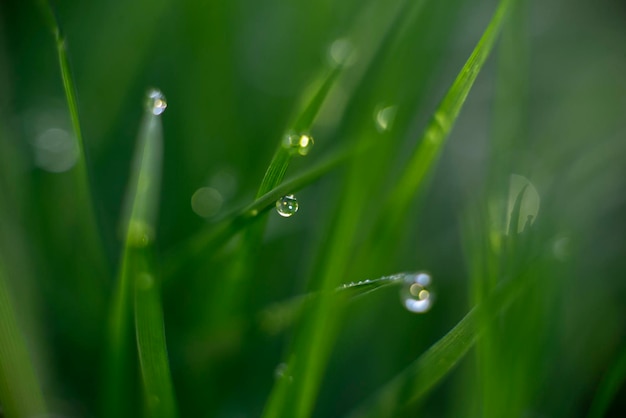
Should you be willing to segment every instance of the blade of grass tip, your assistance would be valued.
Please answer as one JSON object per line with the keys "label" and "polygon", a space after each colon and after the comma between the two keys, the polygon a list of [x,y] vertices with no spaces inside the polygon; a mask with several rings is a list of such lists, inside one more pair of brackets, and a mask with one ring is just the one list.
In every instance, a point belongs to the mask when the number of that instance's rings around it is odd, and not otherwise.
{"label": "blade of grass tip", "polygon": [[22,417],[39,416],[46,413],[46,408],[39,382],[29,355],[23,335],[20,331],[16,315],[6,282],[2,265],[0,262],[0,403],[7,417]]}
{"label": "blade of grass tip", "polygon": [[76,145],[78,149],[78,158],[74,170],[77,189],[77,201],[85,205],[83,209],[76,211],[82,219],[87,239],[95,245],[97,266],[100,271],[106,271],[108,267],[105,258],[95,209],[94,198],[91,186],[91,178],[88,168],[88,161],[79,116],[78,103],[75,85],[70,69],[65,36],[62,30],[54,8],[51,2],[47,0],[40,0],[40,6],[44,12],[45,18],[54,36],[59,64],[60,71],[72,126],[76,140]]}
{"label": "blade of grass tip", "polygon": [[626,380],[626,349],[625,347],[619,355],[607,370],[608,371],[602,380],[593,399],[587,418],[600,418],[605,416],[611,404],[611,403]]}
{"label": "blade of grass tip", "polygon": [[[491,51],[507,15],[512,0],[501,0],[495,13],[480,40],[431,118],[423,135],[408,163],[401,177],[389,194],[383,209],[385,223],[385,227],[390,230],[394,229],[404,218],[405,214],[409,209],[412,198],[421,190],[428,176],[432,171],[440,153],[477,76]],[[389,230],[386,235],[392,235]]]}
{"label": "blade of grass tip", "polygon": [[257,192],[257,198],[268,192],[282,182],[287,169],[292,157],[296,155],[306,155],[313,144],[313,139],[309,132],[326,98],[343,67],[339,65],[323,71],[327,74],[319,76],[319,80],[313,83],[313,87],[310,92],[306,92],[300,100],[299,108],[286,131],[285,137],[281,139]]}
{"label": "blade of grass tip", "polygon": [[[266,308],[258,314],[258,323],[260,328],[268,334],[275,335],[290,327],[297,319],[305,308],[307,304],[319,296],[319,292],[313,292],[302,295],[298,295],[285,301],[278,302]],[[383,288],[401,283],[407,275],[412,273],[399,273],[375,279],[368,279],[356,282],[346,283],[333,290],[335,294],[345,294],[352,298],[360,297]]]}
{"label": "blade of grass tip", "polygon": [[[134,367],[129,367],[131,348],[129,343],[131,330],[131,317],[130,310],[132,286],[135,281],[143,280],[145,274],[153,274],[145,271],[147,255],[152,253],[159,194],[162,160],[162,127],[160,117],[166,106],[165,98],[159,91],[153,89],[148,92],[145,112],[140,128],[134,162],[126,198],[125,217],[125,240],[121,267],[111,310],[109,361],[103,401],[106,412],[104,416],[119,416],[128,412],[132,390],[124,374]],[[163,314],[159,312],[152,312],[152,316],[136,315],[137,329],[152,329],[155,320]],[[154,296],[149,291],[148,296],[138,299],[142,303],[154,306]],[[141,313],[145,315],[146,311],[142,306]],[[147,344],[154,349],[156,344]],[[148,356],[149,361],[156,358]]]}
{"label": "blade of grass tip", "polygon": [[490,318],[492,322],[498,314],[508,307],[515,298],[528,286],[532,283],[533,275],[531,271],[512,280],[504,281],[498,285],[494,292],[480,304],[475,307],[450,330],[447,334],[434,344],[412,364],[379,390],[375,395],[368,399],[350,413],[348,418],[359,418],[387,416],[400,416],[403,409],[417,402],[445,377],[466,354],[480,336],[483,326],[483,318]]}

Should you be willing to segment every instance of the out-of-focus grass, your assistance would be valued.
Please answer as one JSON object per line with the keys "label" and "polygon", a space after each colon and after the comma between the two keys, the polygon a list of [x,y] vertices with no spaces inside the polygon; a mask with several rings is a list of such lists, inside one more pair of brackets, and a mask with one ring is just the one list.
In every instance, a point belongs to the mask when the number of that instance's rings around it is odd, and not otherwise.
{"label": "out-of-focus grass", "polygon": [[[0,387],[0,401],[6,416],[22,414],[11,405],[44,408],[60,416],[135,416],[141,408],[150,416],[250,416],[339,416],[352,412],[374,416],[548,416],[621,415],[620,353],[624,346],[624,177],[625,95],[624,10],[614,2],[515,1],[494,59],[486,60],[478,78],[472,70],[458,77],[458,100],[440,100],[486,28],[498,2],[478,4],[463,0],[404,2],[228,2],[224,3],[117,1],[88,3],[54,2],[64,36],[50,36],[48,20],[27,3],[3,2],[0,7],[0,257],[8,267],[3,279],[1,330],[0,364],[18,364],[25,372]],[[170,103],[163,120],[163,192],[143,200],[140,187],[130,194],[161,216],[148,222],[159,238],[132,252],[118,225],[130,222],[123,210],[124,191],[138,182],[129,162],[144,143],[135,133],[143,112],[139,100],[149,85],[162,87]],[[431,271],[437,296],[432,310],[419,316],[403,309],[394,286],[381,286],[356,299],[334,288],[345,283],[418,269]],[[510,208],[526,211],[529,187],[515,205],[511,174],[530,183],[542,202],[525,230]],[[118,323],[126,362],[104,361],[115,340],[104,330],[113,298],[125,301]],[[316,144],[307,155],[295,157],[279,144],[289,132],[311,134]],[[336,39],[349,39],[355,50],[349,66],[332,66],[327,54]],[[288,220],[269,211],[279,197],[295,192],[301,208]],[[429,153],[424,131],[451,135]],[[206,208],[189,205],[194,192],[208,188]],[[103,381],[117,369],[108,385],[128,398],[118,402]],[[515,297],[504,297],[501,290],[513,285]],[[451,111],[443,119],[438,104]]]}

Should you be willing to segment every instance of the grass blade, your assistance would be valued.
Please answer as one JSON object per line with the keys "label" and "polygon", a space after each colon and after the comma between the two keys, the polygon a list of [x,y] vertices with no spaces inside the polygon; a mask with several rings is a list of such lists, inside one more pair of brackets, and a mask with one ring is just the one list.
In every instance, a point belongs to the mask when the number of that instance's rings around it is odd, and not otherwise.
{"label": "grass blade", "polygon": [[471,89],[477,76],[491,51],[505,19],[512,0],[502,0],[480,40],[431,118],[429,123],[406,167],[400,179],[390,193],[383,212],[388,215],[384,218],[390,223],[387,227],[393,229],[404,217],[414,196],[418,193],[438,159],[448,136]]}
{"label": "grass blade", "polygon": [[492,320],[501,312],[531,283],[532,275],[524,276],[504,282],[480,305],[476,306],[443,337],[432,346],[411,365],[387,384],[373,396],[349,414],[349,418],[358,418],[388,416],[400,416],[403,409],[418,401],[446,376],[465,355],[474,344],[480,335],[483,325],[484,317]]}
{"label": "grass blade", "polygon": [[136,335],[147,413],[148,417],[174,417],[178,416],[167,352],[159,281],[155,274],[152,246],[148,246],[140,256],[142,265],[135,278],[135,317]]}
{"label": "grass blade", "polygon": [[[107,416],[119,416],[132,409],[130,401],[133,389],[125,375],[130,369],[131,357],[130,337],[131,331],[131,307],[133,284],[137,282],[144,283],[146,275],[154,277],[153,265],[150,261],[154,249],[153,245],[160,187],[163,145],[161,120],[158,112],[153,112],[153,105],[166,106],[164,99],[156,89],[148,92],[148,104],[140,129],[131,180],[129,184],[126,205],[126,231],[121,270],[114,297],[111,320],[108,378],[104,401],[106,405]],[[137,323],[137,335],[140,351],[141,368],[145,389],[150,393],[154,392],[169,409],[173,408],[173,395],[167,366],[164,335],[160,334],[157,329],[162,330],[162,315],[158,293],[158,286],[150,286],[146,293],[145,285],[138,288],[143,290],[135,295],[136,305],[135,319]],[[153,410],[149,401],[149,410]]]}
{"label": "grass blade", "polygon": [[62,30],[54,9],[50,1],[42,0],[42,5],[45,1],[44,7],[47,21],[54,35],[60,71],[72,126],[76,140],[78,151],[78,158],[74,169],[75,175],[77,197],[76,201],[80,202],[84,207],[77,211],[83,223],[83,230],[87,235],[88,240],[96,246],[99,267],[103,269],[107,267],[104,261],[104,255],[101,238],[99,233],[93,195],[90,184],[91,176],[89,172],[87,155],[79,117],[78,103],[75,85],[71,72],[68,58],[66,38]]}
{"label": "grass blade", "polygon": [[19,328],[17,319],[4,274],[3,265],[0,265],[0,402],[5,414],[9,417],[24,417],[40,415],[45,413],[46,409],[40,386],[25,343],[24,338]]}
{"label": "grass blade", "polygon": [[[275,335],[290,327],[299,317],[310,302],[320,296],[319,293],[312,292],[307,294],[296,296],[287,300],[273,304],[259,313],[258,320],[261,329],[270,334]],[[400,284],[409,273],[399,273],[375,279],[371,279],[355,282],[347,283],[336,288],[333,292],[335,295],[346,296],[353,298],[361,297],[380,289],[393,285]]]}

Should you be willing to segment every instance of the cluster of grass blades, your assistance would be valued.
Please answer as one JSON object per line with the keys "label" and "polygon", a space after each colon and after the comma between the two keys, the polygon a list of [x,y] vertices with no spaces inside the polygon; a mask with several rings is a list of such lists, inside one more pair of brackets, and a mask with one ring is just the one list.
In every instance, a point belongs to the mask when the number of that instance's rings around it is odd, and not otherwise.
{"label": "cluster of grass blades", "polygon": [[[45,19],[53,32],[61,77],[78,156],[67,177],[74,204],[70,232],[84,247],[84,258],[69,257],[66,280],[44,284],[55,320],[62,316],[66,300],[76,299],[67,315],[72,317],[62,329],[54,358],[64,365],[74,344],[86,335],[87,360],[82,358],[71,376],[90,376],[83,407],[87,415],[111,417],[260,416],[267,418],[303,418],[328,414],[353,418],[413,416],[454,369],[478,375],[480,383],[466,391],[461,403],[469,410],[445,409],[455,416],[522,416],[537,394],[525,370],[542,364],[538,348],[548,333],[540,321],[555,310],[546,300],[557,283],[538,283],[556,271],[541,242],[554,231],[539,222],[540,193],[527,178],[510,174],[514,162],[508,151],[524,140],[503,125],[510,123],[523,130],[529,104],[523,92],[527,82],[526,1],[499,0],[473,50],[430,114],[424,128],[416,131],[416,115],[427,106],[425,85],[437,68],[434,61],[416,65],[423,56],[412,56],[415,45],[430,35],[428,21],[451,10],[426,1],[394,0],[384,7],[369,1],[329,49],[329,57],[315,72],[312,83],[295,100],[294,110],[270,145],[275,150],[251,201],[218,216],[176,242],[162,241],[159,218],[167,153],[167,103],[161,90],[150,88],[146,94],[119,226],[122,237],[115,256],[109,255],[90,161],[66,41],[53,5],[41,1]],[[404,356],[404,366],[373,372],[366,384],[344,390],[350,404],[320,405],[330,396],[324,387],[338,361],[335,356],[365,304],[399,287],[403,307],[414,313],[429,312],[435,298],[430,275],[412,259],[408,269],[399,249],[412,245],[414,214],[420,212],[450,135],[479,74],[494,51],[500,34],[504,34],[498,63],[497,114],[494,124],[487,178],[461,223],[469,285],[468,310],[453,326],[438,326],[428,340],[417,335],[419,350],[389,349],[388,357]],[[0,254],[0,405],[6,417],[32,417],[66,412],[54,402],[64,389],[55,389],[55,382],[63,381],[63,371],[42,364],[21,314],[30,307],[20,307],[8,276],[16,274],[3,244]],[[329,178],[332,182],[327,217],[314,220],[319,242],[311,244],[309,265],[296,264],[302,280],[287,290],[251,279],[268,264],[268,236],[276,231],[268,214],[275,207],[283,221],[299,211],[295,193],[313,190]],[[622,351],[591,402],[589,418],[603,417],[625,377],[625,357]],[[275,379],[256,378],[248,369],[255,363],[264,363],[256,370],[275,370]],[[0,219],[17,219],[13,210],[0,202]],[[530,347],[516,357],[507,351],[512,342]],[[428,330],[427,315],[416,315],[421,330]],[[450,15],[440,33],[451,32],[455,24]],[[165,11],[167,2],[159,2],[151,19]],[[35,244],[50,249],[55,240],[45,238]],[[233,362],[242,362],[233,378],[228,370]],[[443,49],[446,40],[441,35],[432,44]],[[372,343],[372,363],[380,355]],[[191,316],[195,322],[175,328]],[[374,315],[374,302],[363,322]],[[511,71],[515,59],[524,65]],[[320,158],[310,151],[322,148]],[[262,387],[250,395],[253,384]],[[271,282],[272,272],[261,277]],[[376,14],[376,25],[367,25]]]}

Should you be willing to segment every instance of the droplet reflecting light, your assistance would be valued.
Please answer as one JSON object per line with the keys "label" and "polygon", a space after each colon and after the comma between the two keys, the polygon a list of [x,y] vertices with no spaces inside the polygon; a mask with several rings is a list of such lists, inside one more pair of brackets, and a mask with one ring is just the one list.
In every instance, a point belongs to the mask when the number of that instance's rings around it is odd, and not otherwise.
{"label": "droplet reflecting light", "polygon": [[146,104],[147,110],[151,111],[155,115],[160,115],[164,112],[167,107],[167,103],[165,97],[161,91],[153,88],[148,91],[147,96]]}
{"label": "droplet reflecting light", "polygon": [[310,151],[314,144],[313,136],[304,133],[300,134],[289,133],[285,136],[283,142],[283,147],[290,150],[303,156],[307,155]]}
{"label": "droplet reflecting light", "polygon": [[277,200],[276,205],[276,209],[279,215],[283,217],[291,217],[297,212],[299,207],[298,202],[294,195],[286,195]]}
{"label": "droplet reflecting light", "polygon": [[431,283],[431,276],[423,272],[412,274],[405,277],[403,286],[400,293],[402,302],[405,308],[410,311],[416,313],[425,313],[431,308],[434,297],[432,291],[428,288]]}

